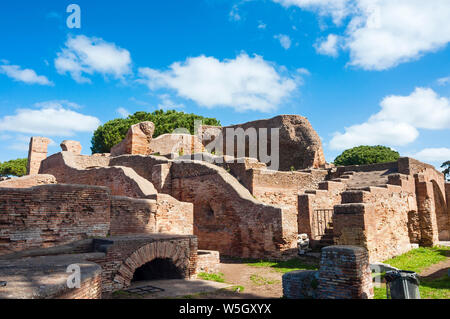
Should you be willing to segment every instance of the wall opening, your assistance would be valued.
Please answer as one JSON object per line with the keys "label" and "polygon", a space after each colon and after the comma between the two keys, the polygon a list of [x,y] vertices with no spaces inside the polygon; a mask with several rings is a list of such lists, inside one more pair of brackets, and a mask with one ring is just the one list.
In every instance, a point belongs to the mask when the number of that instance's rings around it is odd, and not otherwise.
{"label": "wall opening", "polygon": [[132,282],[143,281],[155,280],[168,279],[184,279],[183,273],[173,262],[171,259],[168,258],[164,259],[158,258],[151,261],[136,269],[133,277]]}

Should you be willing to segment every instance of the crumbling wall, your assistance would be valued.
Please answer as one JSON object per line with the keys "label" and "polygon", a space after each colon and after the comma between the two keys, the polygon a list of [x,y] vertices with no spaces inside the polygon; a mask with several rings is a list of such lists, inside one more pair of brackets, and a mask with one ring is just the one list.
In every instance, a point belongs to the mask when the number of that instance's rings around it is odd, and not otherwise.
{"label": "crumbling wall", "polygon": [[124,140],[123,141],[111,148],[111,156],[117,156],[127,154],[135,154],[148,155],[152,152],[149,146],[155,129],[154,123],[146,121],[148,122],[139,123],[130,127]]}
{"label": "crumbling wall", "polygon": [[54,184],[56,184],[56,180],[54,176],[50,175],[28,175],[23,177],[10,179],[5,181],[0,182],[0,188],[28,188],[41,185]]}
{"label": "crumbling wall", "polygon": [[46,248],[61,245],[95,236],[106,237],[109,229],[110,213],[110,190],[100,187],[73,185],[44,185],[31,188],[21,189],[0,188],[0,255],[36,248]]}
{"label": "crumbling wall", "polygon": [[70,184],[79,184],[86,185],[105,186],[109,188],[114,196],[124,196],[138,198],[155,198],[157,191],[149,181],[140,176],[132,169],[125,167],[105,167],[89,169],[76,169],[76,160],[80,157],[72,155],[70,152],[64,152],[53,155],[42,162],[41,173],[54,175],[59,183]]}
{"label": "crumbling wall", "polygon": [[40,169],[41,163],[47,156],[47,150],[48,146],[51,142],[51,140],[47,138],[41,137],[32,137],[30,141],[29,148],[27,168],[27,175],[33,175],[38,174]]}
{"label": "crumbling wall", "polygon": [[410,213],[418,211],[415,193],[415,184],[413,178],[403,175],[396,180],[402,185],[387,185],[386,188],[372,187],[362,190],[347,191],[342,193],[342,204],[334,206],[334,236],[336,245],[352,245],[364,247],[368,250],[371,261],[382,261],[404,253],[411,249],[411,242],[409,224]]}
{"label": "crumbling wall", "polygon": [[150,145],[151,153],[158,153],[161,155],[167,155],[175,153],[175,154],[180,155],[191,154],[198,153],[203,151],[203,145],[198,137],[194,135],[186,134],[165,134],[151,140]]}
{"label": "crumbling wall", "polygon": [[324,240],[329,240],[331,245],[333,238],[326,238],[327,235],[333,236],[327,233],[327,230],[332,231],[333,216],[325,216],[326,212],[322,210],[333,210],[335,205],[341,204],[341,193],[346,189],[346,185],[340,182],[326,181],[319,184],[319,190],[309,190],[302,194],[298,195],[298,232],[307,234],[311,241],[311,245],[314,246]]}
{"label": "crumbling wall", "polygon": [[193,204],[180,202],[168,195],[162,194],[158,194],[156,200],[138,199],[125,197],[113,196],[111,202],[111,221],[110,236],[137,234],[144,234],[159,233],[193,235]]}
{"label": "crumbling wall", "polygon": [[282,209],[266,205],[256,200],[252,196],[237,180],[220,168],[210,164],[199,162],[186,162],[174,161],[171,168],[172,188],[172,196],[181,201],[194,203],[194,234],[198,236],[200,249],[217,250],[222,254],[231,256],[260,258],[265,257],[278,257],[288,250],[296,247],[296,240],[297,232],[292,232],[286,214]]}
{"label": "crumbling wall", "polygon": [[315,168],[320,168],[326,164],[320,138],[312,127],[307,118],[296,115],[281,115],[271,119],[255,121],[237,125],[222,128],[219,134],[219,128],[215,127],[206,127],[200,130],[201,136],[208,135],[206,138],[210,141],[223,141],[223,146],[222,153],[230,156],[239,157],[243,156],[248,157],[252,157],[249,153],[249,141],[248,136],[245,140],[245,154],[238,155],[235,142],[235,154],[226,154],[227,140],[227,129],[242,129],[245,131],[250,128],[256,129],[258,150],[258,160],[263,161],[260,157],[259,150],[260,139],[263,138],[261,134],[261,130],[268,129],[263,133],[267,132],[267,149],[270,155],[272,144],[270,137],[273,129],[279,129],[279,157],[280,171],[289,171],[293,167],[294,169]]}

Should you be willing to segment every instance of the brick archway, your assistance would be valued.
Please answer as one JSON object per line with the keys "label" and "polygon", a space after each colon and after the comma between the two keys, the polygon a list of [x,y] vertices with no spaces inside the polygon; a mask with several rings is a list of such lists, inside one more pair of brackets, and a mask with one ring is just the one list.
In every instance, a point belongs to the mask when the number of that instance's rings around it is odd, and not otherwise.
{"label": "brick archway", "polygon": [[128,256],[121,265],[114,278],[114,283],[118,285],[117,289],[122,289],[130,286],[134,273],[139,267],[156,259],[170,259],[173,263],[181,272],[184,278],[189,278],[189,256],[186,255],[184,250],[172,242],[155,242],[153,243],[147,244],[141,247]]}

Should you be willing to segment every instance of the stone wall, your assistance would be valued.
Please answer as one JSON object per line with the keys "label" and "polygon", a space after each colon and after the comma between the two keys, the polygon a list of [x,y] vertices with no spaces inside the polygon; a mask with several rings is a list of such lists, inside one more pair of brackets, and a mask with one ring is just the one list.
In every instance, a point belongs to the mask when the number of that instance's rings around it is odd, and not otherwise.
{"label": "stone wall", "polygon": [[0,182],[0,188],[28,188],[41,185],[54,184],[56,184],[56,180],[54,176],[50,175],[28,175],[23,177],[10,179],[5,181]]}
{"label": "stone wall", "polygon": [[318,295],[318,285],[319,271],[308,271],[300,270],[286,273],[282,276],[283,296],[288,299],[317,299]]}
{"label": "stone wall", "polygon": [[41,137],[32,137],[30,141],[29,148],[27,168],[27,175],[33,175],[38,174],[40,169],[41,163],[47,156],[47,150],[48,146],[51,142],[51,140],[47,138]]}
{"label": "stone wall", "polygon": [[199,162],[182,162],[174,161],[171,168],[172,188],[172,196],[183,202],[189,202],[194,204],[194,234],[198,236],[200,249],[216,250],[225,255],[240,257],[279,257],[285,252],[296,248],[297,232],[296,225],[289,225],[290,220],[286,217],[286,213],[282,209],[266,205],[258,201],[234,178],[223,169],[210,164]]}
{"label": "stone wall", "polygon": [[411,235],[410,221],[411,215],[418,211],[415,193],[414,179],[403,175],[400,180],[401,186],[387,184],[386,188],[373,187],[363,190],[346,191],[342,193],[342,204],[334,206],[334,240],[337,245],[354,245],[363,247],[369,251],[370,262],[383,261],[411,250]]}
{"label": "stone wall", "polygon": [[446,183],[445,185],[446,193],[447,209],[448,214],[450,217],[450,183]]}
{"label": "stone wall", "polygon": [[161,155],[167,155],[175,153],[176,154],[181,155],[198,153],[203,151],[203,145],[198,137],[194,135],[186,134],[165,134],[153,139],[150,144],[151,153],[158,153]]}
{"label": "stone wall", "polygon": [[151,153],[150,144],[155,129],[155,125],[151,122],[144,122],[136,124],[130,127],[124,140],[118,144],[114,146],[111,150],[111,156],[117,156],[125,154],[135,154],[148,155]]}
{"label": "stone wall", "polygon": [[125,167],[104,167],[88,169],[80,169],[76,168],[76,161],[79,156],[75,156],[68,152],[64,152],[53,155],[42,162],[41,173],[54,175],[59,183],[70,184],[76,184],[100,186],[106,186],[111,190],[112,195],[139,198],[155,198],[157,192],[152,183],[140,176],[132,169]]}
{"label": "stone wall", "polygon": [[369,262],[368,253],[364,248],[353,246],[330,246],[322,249],[321,261],[320,263],[318,284],[318,295],[319,299],[372,299],[374,295],[374,291],[372,281],[372,275]]}
{"label": "stone wall", "polygon": [[61,245],[95,236],[106,237],[109,229],[110,211],[109,190],[102,187],[95,187],[71,185],[45,185],[24,189],[18,189],[0,188],[0,195],[0,251],[0,255],[36,248],[46,248]]}
{"label": "stone wall", "polygon": [[197,273],[197,274],[202,272],[207,273],[215,273],[219,272],[220,260],[220,255],[218,251],[199,250],[198,252]]}
{"label": "stone wall", "polygon": [[101,284],[102,282],[101,271],[94,275],[96,276],[89,278],[82,282],[80,288],[71,289],[64,293],[60,295],[55,297],[54,299],[67,300],[77,300],[98,299],[102,299],[102,288]]}
{"label": "stone wall", "polygon": [[317,246],[324,240],[333,240],[333,238],[325,238],[327,234],[327,230],[332,228],[333,218],[327,219],[331,216],[325,216],[325,212],[317,210],[333,210],[335,205],[341,204],[341,193],[345,190],[346,186],[345,184],[340,182],[327,181],[319,183],[319,190],[307,191],[303,194],[298,195],[298,232],[302,234],[307,234],[311,241],[310,242],[313,247]]}
{"label": "stone wall", "polygon": [[[207,128],[201,129],[202,136],[210,132],[212,136],[207,140],[222,141],[223,149],[219,147],[220,143],[215,145],[219,148],[216,153],[222,152],[224,154],[235,157],[254,157],[249,154],[249,141],[248,136],[245,140],[245,154],[237,154],[236,145],[235,146],[234,154],[226,154],[227,140],[227,129],[242,129],[245,131],[250,128],[256,129],[257,138],[259,143],[261,133],[260,129],[266,129],[268,140],[267,146],[268,154],[271,152],[272,144],[270,137],[272,133],[272,129],[279,129],[279,140],[274,142],[279,144],[279,170],[284,171],[289,171],[293,166],[295,169],[314,168],[323,167],[326,163],[323,152],[322,145],[320,138],[312,127],[310,123],[306,118],[296,115],[282,115],[271,119],[255,121],[227,127],[223,127],[219,135],[218,128]],[[265,162],[261,159],[258,151],[258,158],[261,162]]]}

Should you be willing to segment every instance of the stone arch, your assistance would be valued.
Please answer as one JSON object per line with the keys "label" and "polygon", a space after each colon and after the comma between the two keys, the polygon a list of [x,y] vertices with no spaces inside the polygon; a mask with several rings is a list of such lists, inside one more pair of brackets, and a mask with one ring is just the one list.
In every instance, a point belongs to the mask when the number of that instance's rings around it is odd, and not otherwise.
{"label": "stone arch", "polygon": [[184,278],[189,278],[189,256],[187,256],[185,251],[174,242],[152,242],[141,247],[132,253],[125,259],[114,277],[115,289],[122,289],[130,286],[132,280],[136,269],[156,259],[170,259],[173,263],[180,271]]}
{"label": "stone arch", "polygon": [[432,180],[433,188],[436,219],[439,237],[439,240],[443,241],[444,240],[450,240],[450,218],[449,214],[447,210],[447,205],[444,193],[443,194],[442,189],[438,183],[434,179]]}

